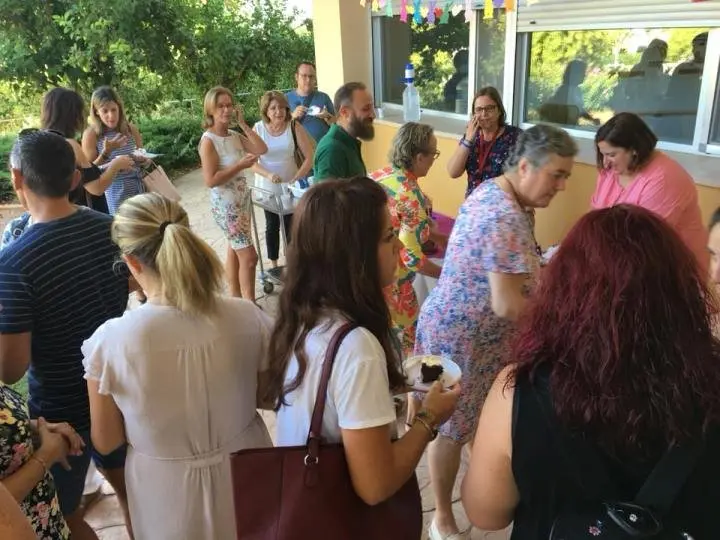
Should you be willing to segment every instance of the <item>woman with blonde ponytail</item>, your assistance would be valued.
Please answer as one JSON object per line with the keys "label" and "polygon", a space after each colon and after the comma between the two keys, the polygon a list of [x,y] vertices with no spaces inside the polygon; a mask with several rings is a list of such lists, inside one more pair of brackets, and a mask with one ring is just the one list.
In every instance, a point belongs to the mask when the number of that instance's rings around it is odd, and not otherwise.
{"label": "woman with blonde ponytail", "polygon": [[187,214],[179,204],[152,192],[127,199],[114,216],[112,235],[129,269],[146,294],[147,303],[101,326],[83,346],[92,422],[92,442],[97,452],[107,455],[123,445],[128,446],[125,474],[131,519],[135,537],[156,539],[199,538],[206,540],[222,540],[235,536],[229,454],[243,448],[271,446],[267,430],[256,410],[258,372],[264,369],[272,321],[250,301],[221,296],[223,268],[214,251],[190,230]]}

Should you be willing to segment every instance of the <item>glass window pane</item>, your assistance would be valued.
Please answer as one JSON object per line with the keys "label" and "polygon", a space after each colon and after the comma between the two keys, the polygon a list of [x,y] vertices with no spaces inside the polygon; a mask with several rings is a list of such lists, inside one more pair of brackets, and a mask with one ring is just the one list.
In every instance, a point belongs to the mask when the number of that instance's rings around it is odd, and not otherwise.
{"label": "glass window pane", "polygon": [[[375,44],[380,37],[383,79],[382,101],[391,103],[402,104],[402,95],[404,88],[404,66],[409,61],[415,65],[416,85],[420,95],[421,108],[426,109],[455,112],[457,91],[462,88],[463,77],[467,89],[469,25],[465,20],[464,13],[450,16],[447,24],[430,24],[425,20],[420,24],[411,21],[407,23],[401,22],[399,16],[389,17],[380,17],[380,36],[376,36]],[[464,115],[467,110],[466,99],[461,111]]]}
{"label": "glass window pane", "polygon": [[476,61],[476,90],[489,86],[495,87],[502,96],[504,89],[505,43],[506,37],[506,15],[504,9],[495,9],[493,19],[483,19],[483,12],[479,13],[479,22],[477,26]]}
{"label": "glass window pane", "polygon": [[522,113],[523,120],[529,122],[545,121],[591,131],[618,112],[634,112],[644,119],[661,140],[686,144],[692,143],[696,120],[708,30],[703,28],[645,29],[536,32],[530,34],[529,66],[526,81],[526,98]]}

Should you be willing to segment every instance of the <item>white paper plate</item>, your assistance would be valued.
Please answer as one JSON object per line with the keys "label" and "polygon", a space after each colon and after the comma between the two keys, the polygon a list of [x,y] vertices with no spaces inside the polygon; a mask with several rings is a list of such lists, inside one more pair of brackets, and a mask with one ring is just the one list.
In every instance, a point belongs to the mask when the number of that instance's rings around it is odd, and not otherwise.
{"label": "white paper plate", "polygon": [[318,106],[311,106],[306,113],[312,116],[316,116],[320,114],[323,110]]}
{"label": "white paper plate", "polygon": [[454,362],[448,358],[436,355],[416,355],[407,358],[404,364],[407,384],[414,389],[427,391],[431,387],[432,383],[422,383],[421,372],[421,366],[424,359],[430,357],[439,359],[443,368],[443,372],[440,377],[439,380],[444,387],[448,388],[458,383],[461,377],[461,371],[459,366]]}
{"label": "white paper plate", "polygon": [[138,157],[142,157],[150,159],[154,159],[154,158],[162,156],[164,154],[156,154],[147,152],[144,148],[139,148],[132,152],[133,155]]}

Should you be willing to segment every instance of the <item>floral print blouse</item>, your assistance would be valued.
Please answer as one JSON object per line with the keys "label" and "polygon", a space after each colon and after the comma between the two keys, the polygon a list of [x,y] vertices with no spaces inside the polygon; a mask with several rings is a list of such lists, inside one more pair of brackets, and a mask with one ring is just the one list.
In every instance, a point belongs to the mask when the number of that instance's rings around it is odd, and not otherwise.
{"label": "floral print blouse", "polygon": [[481,136],[477,136],[472,146],[466,164],[466,170],[468,178],[468,184],[465,196],[467,198],[482,182],[500,176],[503,172],[503,167],[522,130],[516,127],[506,124],[501,134],[494,141],[484,141]]}
{"label": "floral print blouse", "polygon": [[[12,475],[28,462],[35,450],[31,426],[26,405],[21,395],[0,381],[0,481]],[[54,483],[50,473],[46,473],[44,479],[39,482],[20,505],[30,522],[39,540],[66,540],[70,538],[70,531],[62,515],[56,495]]]}

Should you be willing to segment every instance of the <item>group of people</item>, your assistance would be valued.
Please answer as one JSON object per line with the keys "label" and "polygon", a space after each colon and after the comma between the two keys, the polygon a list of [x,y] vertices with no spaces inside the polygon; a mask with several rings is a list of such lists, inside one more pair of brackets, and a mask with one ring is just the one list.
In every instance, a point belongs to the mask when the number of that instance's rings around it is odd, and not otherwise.
{"label": "group of people", "polygon": [[[277,411],[276,445],[305,446],[325,354],[335,332],[347,322],[357,325],[340,343],[328,388],[322,432],[325,442],[342,442],[354,491],[368,505],[383,503],[407,483],[427,448],[436,511],[430,526],[431,540],[465,539],[451,508],[462,445],[472,444],[470,466],[463,483],[463,504],[472,523],[482,529],[501,529],[514,522],[512,540],[547,538],[558,515],[584,502],[631,500],[664,453],[674,446],[702,448],[689,476],[663,522],[700,540],[719,534],[713,518],[720,476],[714,457],[720,446],[719,350],[712,328],[718,307],[707,276],[720,281],[720,212],[709,236],[702,224],[693,180],[675,161],[655,148],[657,138],[638,116],[620,113],[599,129],[596,138],[599,178],[591,209],[550,256],[534,236],[534,209],[547,207],[570,178],[578,146],[565,130],[542,124],[523,131],[508,124],[500,95],[494,88],[483,88],[473,100],[472,118],[447,166],[449,177],[468,175],[467,197],[448,238],[433,223],[430,201],[419,183],[440,155],[432,127],[411,122],[400,127],[390,149],[390,166],[368,176],[359,145],[373,137],[374,99],[363,83],[345,83],[331,102],[313,90],[314,67],[306,62],[297,68],[298,90],[287,96],[272,91],[262,96],[262,121],[249,128],[226,88],[210,89],[204,102],[204,134],[199,147],[204,181],[211,189],[212,214],[229,241],[226,274],[230,295],[223,295],[223,265],[213,250],[193,232],[183,206],[156,193],[139,193],[108,206],[112,216],[79,206],[71,197],[94,154],[76,149],[70,133],[47,129],[20,134],[9,159],[13,184],[28,213],[0,251],[0,496],[11,493],[39,538],[97,538],[77,508],[91,458],[114,486],[125,511],[129,535],[137,539],[228,539],[236,533],[229,456],[240,449],[271,446],[272,440],[257,408]],[[303,195],[295,212],[278,312],[274,320],[253,302],[255,249],[250,236],[250,171],[269,182],[268,188],[296,181],[312,171],[318,182]],[[420,394],[406,378],[402,360],[411,353],[441,355],[461,366],[460,383],[447,389],[439,381]],[[588,495],[585,473],[590,453],[600,455],[610,486]],[[411,286],[417,272],[440,278],[421,307]],[[29,372],[29,410],[9,386]],[[121,132],[119,98],[100,115]],[[396,396],[409,396],[405,429],[398,430]],[[447,249],[441,266],[427,257],[430,242]],[[141,290],[146,303],[128,311],[128,293]],[[122,144],[140,143],[131,127]],[[97,138],[100,157],[114,152]]]}

